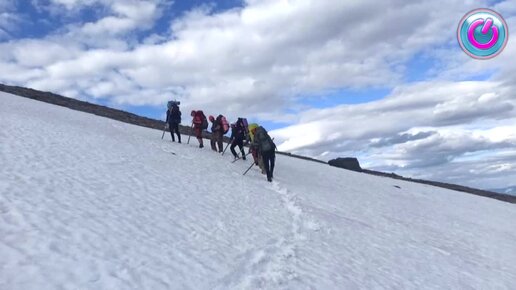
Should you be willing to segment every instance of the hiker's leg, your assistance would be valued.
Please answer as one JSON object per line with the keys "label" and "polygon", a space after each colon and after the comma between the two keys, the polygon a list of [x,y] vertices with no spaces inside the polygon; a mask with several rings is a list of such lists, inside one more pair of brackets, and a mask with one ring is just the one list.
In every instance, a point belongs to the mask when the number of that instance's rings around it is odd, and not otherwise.
{"label": "hiker's leg", "polygon": [[245,154],[243,145],[243,141],[241,138],[239,141],[238,139],[236,146],[237,144],[240,149],[242,156],[242,157],[245,161]]}
{"label": "hiker's leg", "polygon": [[234,139],[230,146],[230,150],[234,157],[237,157],[237,152],[236,154],[235,148],[237,144],[236,143]]}
{"label": "hiker's leg", "polygon": [[202,129],[200,127],[197,127],[196,129],[195,127],[195,131],[197,139],[200,145],[200,149],[201,148],[205,147],[203,145],[202,133]]}
{"label": "hiker's leg", "polygon": [[275,152],[276,151],[272,150],[270,161],[271,165],[270,163],[270,176],[272,179],[274,175],[275,159]]}
{"label": "hiker's leg", "polygon": [[217,137],[218,137],[217,143],[219,148],[219,153],[222,153],[224,149],[223,146],[223,134],[224,133],[220,132]]}
{"label": "hiker's leg", "polygon": [[175,142],[174,131],[173,123],[168,123],[169,130],[171,135],[172,141]]}
{"label": "hiker's leg", "polygon": [[212,133],[210,138],[210,142],[211,148],[213,151],[217,151],[216,146],[215,148],[216,138],[216,134],[214,133]]}
{"label": "hiker's leg", "polygon": [[265,174],[266,173],[264,165],[264,161],[262,156],[261,153],[258,153],[258,163],[259,167],[261,170],[262,174]]}
{"label": "hiker's leg", "polygon": [[178,138],[178,142],[181,143],[181,136],[179,130],[179,125],[180,124],[176,123],[174,125],[174,130],[177,135]]}
{"label": "hiker's leg", "polygon": [[270,177],[270,169],[269,165],[270,157],[270,153],[268,152],[262,152],[262,155],[263,163],[266,175],[269,180]]}

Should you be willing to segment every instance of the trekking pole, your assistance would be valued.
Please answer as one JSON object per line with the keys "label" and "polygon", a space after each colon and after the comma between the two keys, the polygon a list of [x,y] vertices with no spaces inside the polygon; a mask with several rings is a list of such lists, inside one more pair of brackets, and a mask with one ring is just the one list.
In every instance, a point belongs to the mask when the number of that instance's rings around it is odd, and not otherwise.
{"label": "trekking pole", "polygon": [[222,153],[223,156],[226,151],[229,145],[231,144],[232,140],[231,138],[229,142],[230,143],[228,143]]}
{"label": "trekking pole", "polygon": [[253,161],[251,165],[243,174],[243,175],[247,175],[246,174],[255,164]]}
{"label": "trekking pole", "polygon": [[193,127],[194,125],[192,121],[191,130],[191,131],[188,138],[187,144],[189,144],[190,139],[192,134],[193,134]]}
{"label": "trekking pole", "polygon": [[165,122],[165,126],[163,130],[162,138],[163,140],[166,130],[167,124]]}

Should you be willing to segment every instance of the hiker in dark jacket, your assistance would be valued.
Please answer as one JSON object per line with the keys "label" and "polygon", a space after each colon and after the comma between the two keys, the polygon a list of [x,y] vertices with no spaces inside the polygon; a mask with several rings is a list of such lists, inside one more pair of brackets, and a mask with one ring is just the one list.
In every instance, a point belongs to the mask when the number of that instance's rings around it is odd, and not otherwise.
{"label": "hiker in dark jacket", "polygon": [[231,137],[232,142],[230,148],[231,152],[233,155],[235,159],[239,157],[238,156],[235,150],[235,147],[238,146],[241,152],[241,156],[243,160],[246,160],[244,149],[244,145],[243,144],[246,137],[244,124],[242,123],[241,119],[238,119],[236,123],[231,125],[232,130]]}
{"label": "hiker in dark jacket", "polygon": [[170,132],[172,139],[173,142],[175,142],[174,133],[176,133],[178,138],[178,143],[181,143],[181,136],[179,130],[179,125],[181,122],[181,112],[177,104],[173,104],[167,111],[167,116],[166,121],[168,124]]}
{"label": "hiker in dark jacket", "polygon": [[212,124],[211,131],[211,139],[210,141],[212,150],[217,151],[217,145],[218,147],[218,151],[219,153],[223,152],[223,129],[221,120],[222,116],[220,115],[215,119],[214,117],[210,115],[208,119],[209,119]]}
{"label": "hiker in dark jacket", "polygon": [[254,135],[253,141],[251,145],[252,147],[257,149],[261,156],[263,160],[264,166],[268,181],[272,182],[275,163],[275,152],[276,146],[270,137],[267,132],[263,127],[260,126],[252,129],[254,132],[251,133]]}

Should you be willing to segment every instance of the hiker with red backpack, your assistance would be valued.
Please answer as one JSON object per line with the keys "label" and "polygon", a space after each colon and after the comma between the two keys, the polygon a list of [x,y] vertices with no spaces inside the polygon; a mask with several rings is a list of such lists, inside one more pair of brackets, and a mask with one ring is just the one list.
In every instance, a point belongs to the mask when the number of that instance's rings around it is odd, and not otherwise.
{"label": "hiker with red backpack", "polygon": [[199,148],[203,148],[202,130],[203,130],[207,129],[208,125],[207,119],[202,110],[198,110],[198,111],[193,110],[191,113],[192,118],[193,116],[192,123],[192,127],[196,137],[198,139],[199,143]]}
{"label": "hiker with red backpack", "polygon": [[217,145],[218,147],[218,151],[220,154],[223,150],[223,143],[222,141],[223,137],[222,116],[223,115],[219,115],[216,119],[212,116],[210,114],[209,119],[209,120],[212,124],[211,129],[211,139],[210,141],[212,150],[217,152]]}
{"label": "hiker with red backpack", "polygon": [[247,137],[247,121],[242,118],[238,118],[237,122],[236,123],[231,125],[232,129],[231,138],[229,138],[233,141],[231,143],[230,150],[236,160],[238,157],[238,155],[235,150],[235,147],[238,146],[241,152],[241,159],[246,160],[244,149],[244,141]]}
{"label": "hiker with red backpack", "polygon": [[267,176],[267,181],[272,182],[275,163],[275,153],[276,145],[266,131],[262,126],[252,128],[252,133],[254,136],[253,140],[251,144],[251,147],[257,150],[261,156],[263,161],[265,171]]}

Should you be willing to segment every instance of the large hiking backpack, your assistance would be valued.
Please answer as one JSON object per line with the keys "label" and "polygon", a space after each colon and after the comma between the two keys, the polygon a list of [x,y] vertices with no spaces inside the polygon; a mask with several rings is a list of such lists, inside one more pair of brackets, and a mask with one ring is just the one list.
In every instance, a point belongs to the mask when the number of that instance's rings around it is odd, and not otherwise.
{"label": "large hiking backpack", "polygon": [[256,130],[256,134],[255,138],[257,138],[258,145],[261,151],[264,152],[277,149],[276,148],[276,146],[272,139],[268,133],[263,127],[259,126]]}
{"label": "large hiking backpack", "polygon": [[248,136],[249,134],[249,130],[248,126],[249,126],[248,122],[246,118],[238,118],[237,122],[237,126],[242,126],[244,133],[245,136]]}
{"label": "large hiking backpack", "polygon": [[221,115],[219,116],[221,117],[220,120],[221,125],[223,132],[223,134],[226,134],[229,130],[230,127],[228,122],[225,116]]}
{"label": "large hiking backpack", "polygon": [[206,130],[208,127],[208,121],[205,115],[202,110],[198,110],[200,111],[197,111],[197,113],[200,117],[202,121],[201,125],[201,129]]}
{"label": "large hiking backpack", "polygon": [[170,109],[175,106],[176,106],[176,107],[180,105],[180,101],[172,100],[173,101],[168,101],[167,106],[168,109]]}
{"label": "large hiking backpack", "polygon": [[172,122],[180,124],[181,122],[181,112],[178,107],[177,104],[173,104],[171,109],[170,112],[171,116],[170,114],[171,119],[170,119]]}
{"label": "large hiking backpack", "polygon": [[248,127],[247,131],[251,142],[255,141],[254,140],[254,134],[252,132],[253,129],[258,127],[259,125],[255,123],[251,123],[253,124],[249,124]]}

